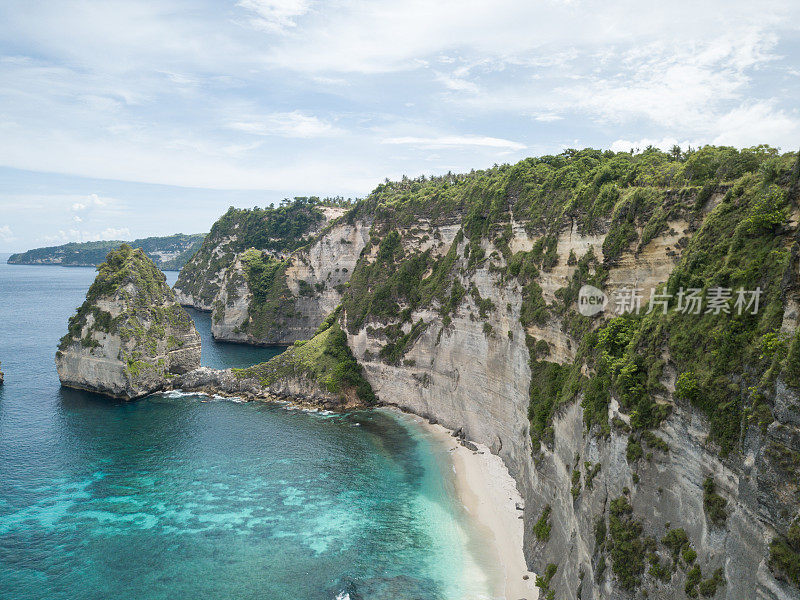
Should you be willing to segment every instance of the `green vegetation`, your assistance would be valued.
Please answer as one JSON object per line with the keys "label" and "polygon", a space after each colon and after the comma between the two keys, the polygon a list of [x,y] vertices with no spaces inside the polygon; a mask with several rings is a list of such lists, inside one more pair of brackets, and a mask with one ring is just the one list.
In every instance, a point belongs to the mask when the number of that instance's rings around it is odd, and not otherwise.
{"label": "green vegetation", "polygon": [[[123,243],[135,248],[141,248],[150,259],[162,270],[180,270],[200,247],[206,234],[175,234],[170,236],[144,238],[127,242],[121,241],[100,241],[76,243],[74,242],[59,246],[33,249],[25,252],[11,255],[8,260],[8,264],[55,264],[67,266],[96,266],[103,262],[108,252],[119,247]],[[162,259],[162,254],[174,255],[172,259]]]}
{"label": "green vegetation", "polygon": [[599,462],[593,465],[592,463],[587,461],[585,464],[585,480],[586,488],[590,490],[593,488],[593,480],[599,473],[603,464]]}
{"label": "green vegetation", "polygon": [[632,518],[633,509],[627,498],[623,495],[611,501],[609,520],[610,537],[609,546],[613,572],[618,579],[622,589],[633,590],[639,585],[645,567],[644,558],[647,544],[641,536],[643,529],[641,523]]}
{"label": "green vegetation", "polygon": [[724,498],[715,492],[715,484],[712,477],[707,477],[703,483],[703,504],[706,514],[713,524],[720,526],[725,524],[727,517],[727,512],[725,509],[727,502]]}
{"label": "green vegetation", "polygon": [[558,569],[558,565],[554,563],[549,563],[546,567],[543,576],[537,576],[535,581],[536,585],[541,591],[541,596],[546,600],[553,600],[555,596],[555,591],[550,589],[550,584]]}
{"label": "green vegetation", "polygon": [[796,587],[800,589],[800,517],[795,519],[789,528],[786,536],[775,538],[770,545],[769,567],[775,576],[791,583]]}
{"label": "green vegetation", "polygon": [[679,558],[683,558],[685,563],[689,564],[693,563],[696,558],[696,553],[691,547],[688,536],[683,528],[678,529],[669,529],[660,542],[670,550],[673,563],[673,571],[678,568]]}
{"label": "green vegetation", "polygon": [[551,526],[549,520],[551,512],[551,508],[549,504],[543,508],[542,512],[533,529],[534,534],[539,541],[545,542],[549,541],[551,530]]}
{"label": "green vegetation", "polygon": [[684,589],[687,596],[694,598],[698,596],[697,587],[702,579],[702,572],[699,565],[694,565],[687,573]]}
{"label": "green vegetation", "polygon": [[573,499],[577,499],[580,493],[581,489],[581,471],[577,468],[573,470],[572,474],[571,483],[572,481],[571,494]]}
{"label": "green vegetation", "polygon": [[355,359],[347,345],[346,336],[336,320],[338,311],[326,320],[312,339],[296,343],[286,351],[267,362],[244,369],[233,369],[238,378],[256,378],[262,386],[267,387],[282,378],[293,377],[307,378],[321,386],[324,390],[348,400],[357,400],[366,404],[373,404],[377,400],[371,387],[364,377],[362,368]]}

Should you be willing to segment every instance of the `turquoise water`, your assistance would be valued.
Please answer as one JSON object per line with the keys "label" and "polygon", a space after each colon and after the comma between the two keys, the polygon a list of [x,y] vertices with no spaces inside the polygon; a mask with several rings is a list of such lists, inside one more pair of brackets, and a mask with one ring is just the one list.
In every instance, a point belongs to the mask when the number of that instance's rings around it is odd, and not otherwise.
{"label": "turquoise water", "polygon": [[[312,600],[455,599],[488,597],[479,544],[456,501],[446,452],[405,417],[377,411],[342,415],[311,414],[262,403],[246,403],[173,393],[125,403],[59,387],[52,357],[69,315],[81,302],[95,272],[91,269],[7,265],[0,259],[0,359],[7,383],[0,387],[0,599],[117,599],[234,598]],[[216,367],[249,365],[279,351],[216,344],[210,339],[208,315],[192,312],[203,337],[203,363]]]}

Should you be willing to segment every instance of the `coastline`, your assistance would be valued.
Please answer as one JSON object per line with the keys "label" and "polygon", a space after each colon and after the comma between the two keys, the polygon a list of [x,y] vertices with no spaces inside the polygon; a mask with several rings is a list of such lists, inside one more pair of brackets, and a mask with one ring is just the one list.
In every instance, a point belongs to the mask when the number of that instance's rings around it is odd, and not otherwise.
{"label": "coastline", "polygon": [[[523,521],[520,517],[523,512],[516,507],[524,504],[514,481],[499,456],[492,454],[486,446],[473,442],[478,449],[477,453],[461,445],[448,429],[414,414],[404,413],[432,436],[436,442],[446,447],[451,460],[458,499],[479,533],[487,551],[494,559],[503,579],[492,592],[494,598],[509,600],[536,600],[539,594],[535,584],[536,575],[528,570],[523,553]],[[522,579],[527,574],[528,580]]]}

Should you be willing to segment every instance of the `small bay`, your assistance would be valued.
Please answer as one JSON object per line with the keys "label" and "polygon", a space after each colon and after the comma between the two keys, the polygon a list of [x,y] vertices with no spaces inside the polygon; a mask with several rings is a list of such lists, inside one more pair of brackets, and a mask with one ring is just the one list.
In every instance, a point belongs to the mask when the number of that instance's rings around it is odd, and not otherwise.
{"label": "small bay", "polygon": [[[95,274],[94,269],[7,265],[0,256],[0,359],[7,383],[0,387],[0,599],[114,599],[233,598],[312,600],[454,599],[487,598],[489,586],[469,520],[456,500],[447,451],[402,415],[381,411],[336,414],[310,413],[272,404],[168,393],[126,403],[59,387],[53,355],[70,315],[81,302]],[[242,367],[269,359],[281,350],[215,343],[210,335],[210,315],[190,310],[203,339],[203,364],[214,368]]]}

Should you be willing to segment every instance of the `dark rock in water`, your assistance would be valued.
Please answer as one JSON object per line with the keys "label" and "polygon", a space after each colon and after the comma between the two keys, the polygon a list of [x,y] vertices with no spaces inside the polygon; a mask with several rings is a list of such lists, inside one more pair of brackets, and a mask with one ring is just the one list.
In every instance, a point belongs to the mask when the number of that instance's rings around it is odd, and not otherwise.
{"label": "dark rock in water", "polygon": [[342,580],[333,593],[336,600],[364,600],[363,596],[357,592],[355,582],[347,578]]}
{"label": "dark rock in water", "polygon": [[98,267],[98,275],[87,293],[86,300],[69,322],[68,331],[61,341],[55,357],[61,385],[87,390],[122,399],[138,398],[168,387],[170,379],[200,367],[200,338],[190,317],[178,303],[163,274],[140,248],[135,250],[124,244],[119,249],[109,252],[104,263]]}
{"label": "dark rock in water", "polygon": [[[0,370],[0,385],[2,385],[4,381],[4,376],[2,370]],[[1,362],[0,364],[1,366]]]}

